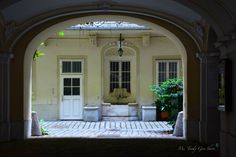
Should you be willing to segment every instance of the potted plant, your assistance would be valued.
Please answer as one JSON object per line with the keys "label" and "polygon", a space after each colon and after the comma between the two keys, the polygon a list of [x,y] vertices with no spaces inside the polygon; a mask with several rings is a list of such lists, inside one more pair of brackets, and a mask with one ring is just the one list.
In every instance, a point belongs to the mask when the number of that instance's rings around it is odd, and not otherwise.
{"label": "potted plant", "polygon": [[169,114],[171,110],[171,107],[167,104],[166,104],[160,99],[156,99],[155,104],[157,108],[159,114],[159,118],[162,120],[167,120],[169,118]]}
{"label": "potted plant", "polygon": [[155,104],[160,113],[160,116],[161,120],[171,120],[171,121],[175,120],[179,111],[182,111],[183,93],[183,84],[182,79],[170,79],[158,85],[153,85],[151,86],[151,90],[155,95]]}

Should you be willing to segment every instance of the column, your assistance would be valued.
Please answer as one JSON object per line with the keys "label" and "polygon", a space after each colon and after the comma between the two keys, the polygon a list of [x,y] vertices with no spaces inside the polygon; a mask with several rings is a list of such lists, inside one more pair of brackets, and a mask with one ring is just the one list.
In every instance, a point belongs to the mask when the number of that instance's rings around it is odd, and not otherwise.
{"label": "column", "polygon": [[200,62],[200,114],[199,135],[199,141],[203,143],[207,143],[209,144],[214,143],[218,143],[219,142],[220,120],[220,115],[217,109],[218,103],[218,71],[219,57],[219,53],[217,52],[201,52],[203,53],[198,53],[197,56],[199,58]]}
{"label": "column", "polygon": [[221,122],[220,137],[220,148],[221,156],[224,157],[229,157],[236,156],[236,151],[235,147],[236,143],[236,127],[235,123],[236,117],[236,95],[235,97],[236,89],[236,40],[236,36],[233,36],[234,32],[232,32],[227,34],[232,34],[232,38],[227,38],[219,40],[216,44],[217,48],[221,51],[221,56],[222,58],[226,58],[230,60],[232,64],[231,71],[232,87],[232,102],[231,104],[227,104],[225,105],[230,105],[232,106],[232,110],[227,111],[223,112],[221,110],[220,115]]}
{"label": "column", "polygon": [[6,141],[10,139],[10,101],[9,97],[10,81],[10,59],[14,56],[10,53],[0,53],[0,141]]}

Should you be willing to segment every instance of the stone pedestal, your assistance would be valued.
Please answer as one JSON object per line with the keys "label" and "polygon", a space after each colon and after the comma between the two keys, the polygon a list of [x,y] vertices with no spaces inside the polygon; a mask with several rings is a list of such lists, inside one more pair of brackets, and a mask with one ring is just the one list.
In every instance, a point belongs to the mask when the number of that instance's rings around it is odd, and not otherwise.
{"label": "stone pedestal", "polygon": [[83,116],[84,121],[92,122],[96,122],[100,120],[100,111],[98,106],[85,106],[84,109],[84,118]]}
{"label": "stone pedestal", "polygon": [[41,128],[39,123],[38,116],[36,112],[32,112],[32,128],[31,135],[34,136],[42,136]]}
{"label": "stone pedestal", "polygon": [[142,120],[145,121],[156,121],[156,106],[142,106]]}
{"label": "stone pedestal", "polygon": [[173,136],[175,136],[182,137],[183,135],[183,111],[179,112],[177,117],[176,124],[175,124]]}
{"label": "stone pedestal", "polygon": [[138,120],[138,104],[136,103],[129,103],[124,105],[107,103],[102,103],[102,120],[109,120],[126,121],[131,121]]}

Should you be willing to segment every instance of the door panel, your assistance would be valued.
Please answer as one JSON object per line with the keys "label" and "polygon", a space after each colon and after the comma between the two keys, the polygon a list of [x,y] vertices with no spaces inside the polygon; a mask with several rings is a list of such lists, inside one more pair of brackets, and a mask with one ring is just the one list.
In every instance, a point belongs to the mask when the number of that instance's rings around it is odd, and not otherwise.
{"label": "door panel", "polygon": [[82,92],[82,75],[77,76],[69,75],[63,75],[61,78],[61,98],[62,96],[61,105],[61,119],[82,119],[83,101]]}

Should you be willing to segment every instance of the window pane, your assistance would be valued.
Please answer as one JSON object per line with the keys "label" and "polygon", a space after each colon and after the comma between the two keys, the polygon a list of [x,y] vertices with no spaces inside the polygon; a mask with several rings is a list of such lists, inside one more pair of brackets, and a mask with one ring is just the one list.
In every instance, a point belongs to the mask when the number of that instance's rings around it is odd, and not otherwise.
{"label": "window pane", "polygon": [[73,95],[80,95],[80,87],[73,87]]}
{"label": "window pane", "polygon": [[119,82],[119,73],[117,72],[112,72],[110,75],[110,82]]}
{"label": "window pane", "polygon": [[71,95],[71,87],[64,87],[64,95]]}
{"label": "window pane", "polygon": [[122,88],[126,88],[128,93],[129,91],[130,93],[130,83],[122,83]]}
{"label": "window pane", "polygon": [[64,78],[64,86],[71,86],[71,78]]}
{"label": "window pane", "polygon": [[121,75],[122,73],[121,82],[121,87],[127,89],[127,92],[130,92],[130,62],[122,62],[122,71]]}
{"label": "window pane", "polygon": [[130,62],[122,62],[122,71],[130,71]]}
{"label": "window pane", "polygon": [[70,73],[71,71],[71,62],[67,61],[63,61],[62,64],[62,73]]}
{"label": "window pane", "polygon": [[159,62],[159,72],[166,72],[166,62]]}
{"label": "window pane", "polygon": [[162,73],[159,73],[159,79],[158,77],[159,83],[165,82],[163,81],[166,81],[166,74]]}
{"label": "window pane", "polygon": [[112,93],[113,92],[115,88],[119,88],[119,83],[110,83],[110,93]]}
{"label": "window pane", "polygon": [[119,71],[119,62],[110,62],[110,71]]}
{"label": "window pane", "polygon": [[158,62],[158,77],[159,75],[158,79],[158,83],[160,83],[166,81],[167,77],[166,76],[167,72],[166,74],[167,66],[166,62]]}
{"label": "window pane", "polygon": [[81,73],[82,71],[82,65],[80,61],[75,61],[77,62],[72,62],[72,69],[74,73]]}
{"label": "window pane", "polygon": [[80,78],[73,78],[73,86],[80,86]]}
{"label": "window pane", "polygon": [[122,82],[130,82],[130,72],[122,72]]}
{"label": "window pane", "polygon": [[119,62],[110,62],[110,92],[113,92],[114,90],[114,88],[119,88]]}
{"label": "window pane", "polygon": [[172,79],[177,78],[177,62],[169,62],[169,79]]}
{"label": "window pane", "polygon": [[130,62],[128,61],[123,62],[119,62],[115,61],[117,62],[110,62],[110,92],[113,92],[114,90],[114,88],[126,88],[129,93],[130,91]]}

